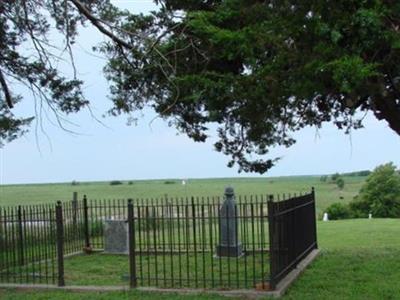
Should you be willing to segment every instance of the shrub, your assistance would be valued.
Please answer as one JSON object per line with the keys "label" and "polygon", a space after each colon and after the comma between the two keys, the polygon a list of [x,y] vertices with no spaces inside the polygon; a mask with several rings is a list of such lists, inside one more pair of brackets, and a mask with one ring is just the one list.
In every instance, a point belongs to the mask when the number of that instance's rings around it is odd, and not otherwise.
{"label": "shrub", "polygon": [[110,185],[122,185],[123,183],[123,182],[118,180],[114,180],[110,182]]}
{"label": "shrub", "polygon": [[320,177],[320,181],[322,182],[326,182],[328,178],[328,176],[324,175]]}
{"label": "shrub", "polygon": [[336,181],[340,176],[340,174],[338,173],[334,173],[336,174],[331,175],[331,179],[332,181]]}
{"label": "shrub", "polygon": [[74,180],[71,182],[72,187],[73,186],[79,185],[79,182]]}
{"label": "shrub", "polygon": [[164,184],[176,184],[176,181],[172,180],[168,180],[164,181]]}
{"label": "shrub", "polygon": [[377,167],[368,177],[365,183],[360,190],[359,195],[355,197],[350,206],[355,215],[362,216],[367,216],[370,212],[374,217],[393,218],[400,217],[400,175],[396,172],[396,168],[391,162]]}
{"label": "shrub", "polygon": [[349,207],[347,205],[340,203],[334,203],[328,207],[326,211],[328,213],[329,219],[334,220],[343,219],[347,219],[352,217],[351,211]]}
{"label": "shrub", "polygon": [[129,185],[133,185],[133,181],[129,181],[128,184]]}
{"label": "shrub", "polygon": [[339,189],[342,190],[344,187],[345,183],[343,178],[340,177],[336,179],[336,183]]}
{"label": "shrub", "polygon": [[353,217],[358,218],[366,218],[370,212],[370,204],[367,202],[362,200],[359,196],[355,196],[354,198],[349,204],[350,211],[352,212]]}

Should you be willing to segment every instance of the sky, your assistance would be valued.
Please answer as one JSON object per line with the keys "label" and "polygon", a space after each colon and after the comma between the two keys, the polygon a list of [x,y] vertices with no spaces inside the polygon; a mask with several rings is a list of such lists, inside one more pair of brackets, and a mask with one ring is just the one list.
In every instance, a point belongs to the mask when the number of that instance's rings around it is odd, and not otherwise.
{"label": "sky", "polygon": [[[372,114],[367,115],[364,124],[365,128],[354,131],[350,135],[346,135],[331,124],[327,124],[320,129],[306,128],[292,135],[298,140],[295,145],[289,148],[273,148],[265,158],[282,157],[278,164],[264,175],[238,173],[236,167],[230,169],[226,165],[229,158],[213,150],[214,132],[210,131],[211,139],[205,143],[196,143],[169,126],[148,109],[136,115],[138,119],[137,125],[128,126],[126,117],[102,117],[111,106],[111,102],[108,98],[108,84],[101,72],[106,60],[92,55],[91,47],[105,39],[93,28],[84,28],[73,51],[80,78],[85,81],[84,94],[91,102],[93,116],[87,109],[67,119],[72,123],[67,126],[78,134],[72,134],[64,131],[54,124],[54,118],[43,116],[42,121],[43,131],[39,122],[32,125],[29,133],[0,149],[0,184],[44,183],[53,182],[126,180],[170,178],[198,178],[252,176],[256,177],[302,175],[311,175],[339,173],[359,170],[372,169],[378,165],[391,161],[400,167],[400,137],[391,130],[385,122],[376,120]],[[17,86],[14,88],[23,95],[24,99],[16,108],[15,113],[22,116],[34,115],[34,100],[29,92]],[[120,7],[136,12],[146,12],[155,8],[151,1],[113,1]],[[60,69],[67,71],[67,65],[59,65]]]}

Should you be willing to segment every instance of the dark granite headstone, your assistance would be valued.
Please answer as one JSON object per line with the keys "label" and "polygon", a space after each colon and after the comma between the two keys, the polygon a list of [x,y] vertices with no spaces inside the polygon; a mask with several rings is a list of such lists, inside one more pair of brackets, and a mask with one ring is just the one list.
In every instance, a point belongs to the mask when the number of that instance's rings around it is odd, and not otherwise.
{"label": "dark granite headstone", "polygon": [[220,241],[216,248],[216,253],[218,257],[238,257],[243,255],[242,246],[238,239],[238,220],[236,217],[236,206],[234,194],[234,191],[232,187],[227,187],[225,190],[225,199],[220,209],[220,218],[219,223]]}
{"label": "dark granite headstone", "polygon": [[104,233],[105,243],[105,248],[103,252],[113,254],[129,254],[128,233],[128,223],[124,220],[106,220],[105,223]]}

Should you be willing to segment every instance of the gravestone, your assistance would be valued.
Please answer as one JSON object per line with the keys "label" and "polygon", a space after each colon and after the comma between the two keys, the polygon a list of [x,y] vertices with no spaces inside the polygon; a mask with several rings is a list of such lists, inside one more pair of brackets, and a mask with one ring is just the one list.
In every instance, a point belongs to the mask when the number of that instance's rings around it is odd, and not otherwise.
{"label": "gravestone", "polygon": [[220,235],[220,241],[216,248],[216,255],[219,257],[238,257],[243,255],[242,246],[238,239],[238,220],[236,216],[236,206],[234,194],[234,191],[232,187],[227,187],[225,190],[225,199],[220,209],[219,231]]}
{"label": "gravestone", "polygon": [[105,241],[105,245],[104,252],[112,254],[129,254],[128,233],[129,235],[128,228],[128,222],[124,220],[105,220],[104,235]]}

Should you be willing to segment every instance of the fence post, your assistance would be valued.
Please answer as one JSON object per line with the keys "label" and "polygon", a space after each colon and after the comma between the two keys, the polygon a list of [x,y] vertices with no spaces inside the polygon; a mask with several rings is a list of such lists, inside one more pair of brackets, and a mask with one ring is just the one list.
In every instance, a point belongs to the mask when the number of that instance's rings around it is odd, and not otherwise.
{"label": "fence post", "polygon": [[87,199],[86,195],[84,195],[83,200],[84,218],[84,226],[85,244],[85,248],[88,249],[89,249],[91,245],[90,244],[89,225],[88,214],[88,206]]}
{"label": "fence post", "polygon": [[275,265],[276,267],[275,245],[275,238],[274,233],[275,223],[275,215],[274,217],[275,212],[274,208],[273,195],[269,195],[268,200],[268,209],[269,241],[269,245],[270,271],[270,287],[273,291],[276,287],[276,279],[275,281],[276,270]]}
{"label": "fence post", "polygon": [[19,258],[19,262],[21,266],[24,265],[24,260],[25,262],[24,255],[24,243],[23,234],[22,215],[22,207],[20,206],[18,206],[17,214],[18,220],[18,242]]}
{"label": "fence post", "polygon": [[73,192],[72,207],[72,211],[73,225],[76,226],[77,224],[77,219],[78,203],[78,194],[77,192]]}
{"label": "fence post", "polygon": [[137,288],[136,264],[135,241],[135,224],[133,206],[132,199],[128,199],[128,229],[129,251],[129,255],[130,277],[130,288]]}
{"label": "fence post", "polygon": [[315,249],[318,249],[317,235],[316,218],[316,211],[315,194],[315,189],[316,188],[312,187],[311,193],[313,204],[313,221],[314,233]]}
{"label": "fence post", "polygon": [[58,286],[65,286],[64,273],[64,236],[63,217],[62,206],[61,201],[58,201],[56,207],[56,223],[57,245],[57,250],[58,272]]}

